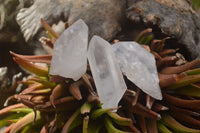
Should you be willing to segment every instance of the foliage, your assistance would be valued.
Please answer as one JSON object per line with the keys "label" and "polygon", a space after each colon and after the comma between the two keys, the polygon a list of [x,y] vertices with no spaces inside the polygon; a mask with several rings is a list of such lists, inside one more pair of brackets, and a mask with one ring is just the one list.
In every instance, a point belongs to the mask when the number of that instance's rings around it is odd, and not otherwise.
{"label": "foliage", "polygon": [[196,10],[198,10],[200,6],[200,0],[192,0],[193,5]]}

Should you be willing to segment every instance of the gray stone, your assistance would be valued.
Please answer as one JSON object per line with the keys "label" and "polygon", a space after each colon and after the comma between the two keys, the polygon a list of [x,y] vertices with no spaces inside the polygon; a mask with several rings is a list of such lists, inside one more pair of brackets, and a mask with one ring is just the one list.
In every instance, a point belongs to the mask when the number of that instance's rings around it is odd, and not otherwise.
{"label": "gray stone", "polygon": [[159,85],[159,81],[157,73],[157,69],[154,56],[144,48],[142,46],[135,42],[119,42],[112,45],[112,47],[115,53],[119,64],[122,71],[127,77],[132,82],[146,93],[155,98],[161,101],[162,97],[161,91]]}
{"label": "gray stone", "polygon": [[127,88],[125,83],[123,77],[122,73],[118,64],[114,53],[112,49],[110,44],[108,42],[97,36],[93,36],[93,37],[90,42],[89,47],[88,54],[88,58],[91,70],[95,83],[100,100],[103,103],[102,107],[105,108],[116,108],[126,89]]}
{"label": "gray stone", "polygon": [[[19,73],[12,76],[12,83],[11,81],[8,76],[9,76],[8,73],[10,69],[9,69],[6,67],[0,67],[0,108],[1,110],[4,106],[4,103],[8,97],[12,96],[12,95],[16,94],[16,89],[21,89],[20,86],[22,87],[21,84],[16,83],[21,80],[22,76],[22,73]],[[0,128],[0,133],[1,133],[1,129]]]}
{"label": "gray stone", "polygon": [[7,127],[4,127],[0,128],[0,133],[3,133],[4,131],[4,129],[5,131]]}
{"label": "gray stone", "polygon": [[[191,1],[189,0],[130,0],[128,1],[133,1],[128,3],[127,17],[135,23],[135,22],[139,23],[140,22],[147,24],[148,26],[153,28],[158,27],[162,33],[173,38],[178,41],[176,42],[179,44],[173,43],[172,42],[173,47],[177,47],[181,49],[182,53],[189,58],[196,58],[198,55],[200,58],[200,18],[196,11],[192,8]],[[159,34],[158,31],[155,30],[156,33]]]}
{"label": "gray stone", "polygon": [[3,89],[7,87],[10,83],[8,76],[8,71],[7,67],[0,67],[0,89]]}
{"label": "gray stone", "polygon": [[77,80],[86,72],[87,64],[87,56],[88,36],[88,28],[84,21],[80,19],[63,32],[61,36],[57,39],[54,45],[52,61],[51,62],[50,70],[50,74],[62,76],[66,78],[71,78],[76,81]]}
{"label": "gray stone", "polygon": [[109,40],[111,39],[121,30],[120,21],[122,21],[123,15],[125,18],[125,13],[122,12],[125,10],[126,3],[126,0],[106,0],[102,1],[96,0],[35,0],[33,5],[31,7],[27,8],[22,8],[17,15],[16,19],[21,29],[24,34],[25,39],[28,40],[34,37],[36,34],[42,27],[40,20],[42,17],[48,24],[52,25],[52,24],[57,22],[61,19],[66,22],[70,25],[80,18],[84,20],[89,27],[90,29],[90,38],[94,35],[98,35],[105,39]]}

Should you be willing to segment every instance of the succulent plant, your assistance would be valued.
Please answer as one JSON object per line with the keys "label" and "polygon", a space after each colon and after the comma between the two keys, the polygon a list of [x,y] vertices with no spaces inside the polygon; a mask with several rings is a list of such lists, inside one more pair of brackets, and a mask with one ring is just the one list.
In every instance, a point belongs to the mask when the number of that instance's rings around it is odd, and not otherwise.
{"label": "succulent plant", "polygon": [[[198,58],[190,62],[186,61],[183,56],[179,53],[177,49],[170,49],[165,47],[165,42],[168,37],[161,40],[157,40],[153,38],[153,34],[151,29],[148,29],[141,32],[135,40],[155,56],[159,79],[159,83],[161,88],[164,99],[162,101],[158,101],[143,92],[125,77],[124,76],[128,88],[119,104],[119,108],[102,108],[98,96],[92,94],[97,92],[96,91],[93,78],[91,75],[89,64],[87,70],[80,80],[76,81],[59,76],[49,75],[49,68],[51,61],[52,55],[42,55],[38,56],[34,55],[22,55],[10,52],[14,57],[13,58],[18,64],[35,75],[27,78],[27,80],[18,82],[28,87],[19,94],[16,94],[8,98],[8,102],[13,99],[17,103],[0,110],[0,115],[2,119],[0,122],[0,127],[8,126],[4,133],[14,133],[18,132],[27,133],[36,133],[34,132],[49,133],[60,132],[64,133],[71,132],[96,133],[100,132],[117,133],[134,132],[139,133],[143,132],[154,133],[158,132],[165,133],[175,132],[192,133],[196,133],[200,132],[200,98],[200,68],[193,69],[200,61]],[[59,38],[59,34],[55,33],[42,19],[42,23],[47,32],[48,38],[42,38],[41,40],[43,44],[49,46],[52,50],[55,40]],[[34,63],[43,63],[47,66],[41,66]],[[112,111],[117,109],[117,113]],[[117,42],[116,39],[113,43]]]}

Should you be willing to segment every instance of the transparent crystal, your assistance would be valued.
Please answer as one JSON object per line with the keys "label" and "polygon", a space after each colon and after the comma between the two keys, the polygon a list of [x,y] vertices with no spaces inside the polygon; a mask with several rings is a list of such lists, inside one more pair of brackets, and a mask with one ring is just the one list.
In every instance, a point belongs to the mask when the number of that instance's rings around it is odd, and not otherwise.
{"label": "transparent crystal", "polygon": [[81,19],[77,21],[62,33],[60,37],[56,40],[55,45],[54,43],[53,55],[50,68],[50,74],[54,75],[58,75],[62,76],[66,78],[71,78],[76,81],[77,80],[86,72],[87,64],[87,55],[88,35],[88,26],[84,23],[85,22]]}
{"label": "transparent crystal", "polygon": [[117,61],[114,53],[111,46],[108,42],[97,36],[93,36],[93,37],[90,42],[89,47],[88,54],[88,58],[91,70],[95,83],[100,100],[103,104],[102,107],[105,108],[113,108],[117,107],[119,102],[123,95],[127,87],[124,81],[123,76]]}
{"label": "transparent crystal", "polygon": [[158,77],[156,64],[154,56],[148,51],[136,42],[119,42],[112,45],[112,47],[115,53],[119,64],[122,71],[127,77],[132,82],[146,93],[155,98],[159,100],[163,99],[162,98],[161,90],[159,85],[159,81]]}

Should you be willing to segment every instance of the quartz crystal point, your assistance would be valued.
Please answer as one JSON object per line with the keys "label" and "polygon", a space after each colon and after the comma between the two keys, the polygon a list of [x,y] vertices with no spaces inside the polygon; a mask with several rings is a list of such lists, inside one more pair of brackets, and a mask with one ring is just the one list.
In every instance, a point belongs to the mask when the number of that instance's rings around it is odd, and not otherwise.
{"label": "quartz crystal point", "polygon": [[80,19],[80,20],[77,21],[62,33],[60,37],[56,40],[55,45],[54,43],[53,55],[50,68],[50,74],[54,75],[58,75],[67,78],[71,78],[76,81],[77,80],[86,72],[87,64],[87,55],[88,35],[88,28],[84,21]]}
{"label": "quartz crystal point", "polygon": [[114,53],[111,46],[108,42],[97,36],[93,36],[93,37],[90,42],[89,47],[88,54],[88,58],[91,70],[95,83],[97,90],[98,95],[100,99],[101,103],[103,103],[102,108],[115,108],[117,107],[119,102],[127,88],[123,78],[123,76],[117,61]]}
{"label": "quartz crystal point", "polygon": [[161,100],[162,98],[161,90],[159,86],[159,81],[158,77],[156,64],[154,56],[148,51],[136,42],[119,42],[112,45],[112,47],[113,49],[117,58],[119,64],[122,71],[127,77],[132,82],[146,93],[155,98],[156,99]]}

